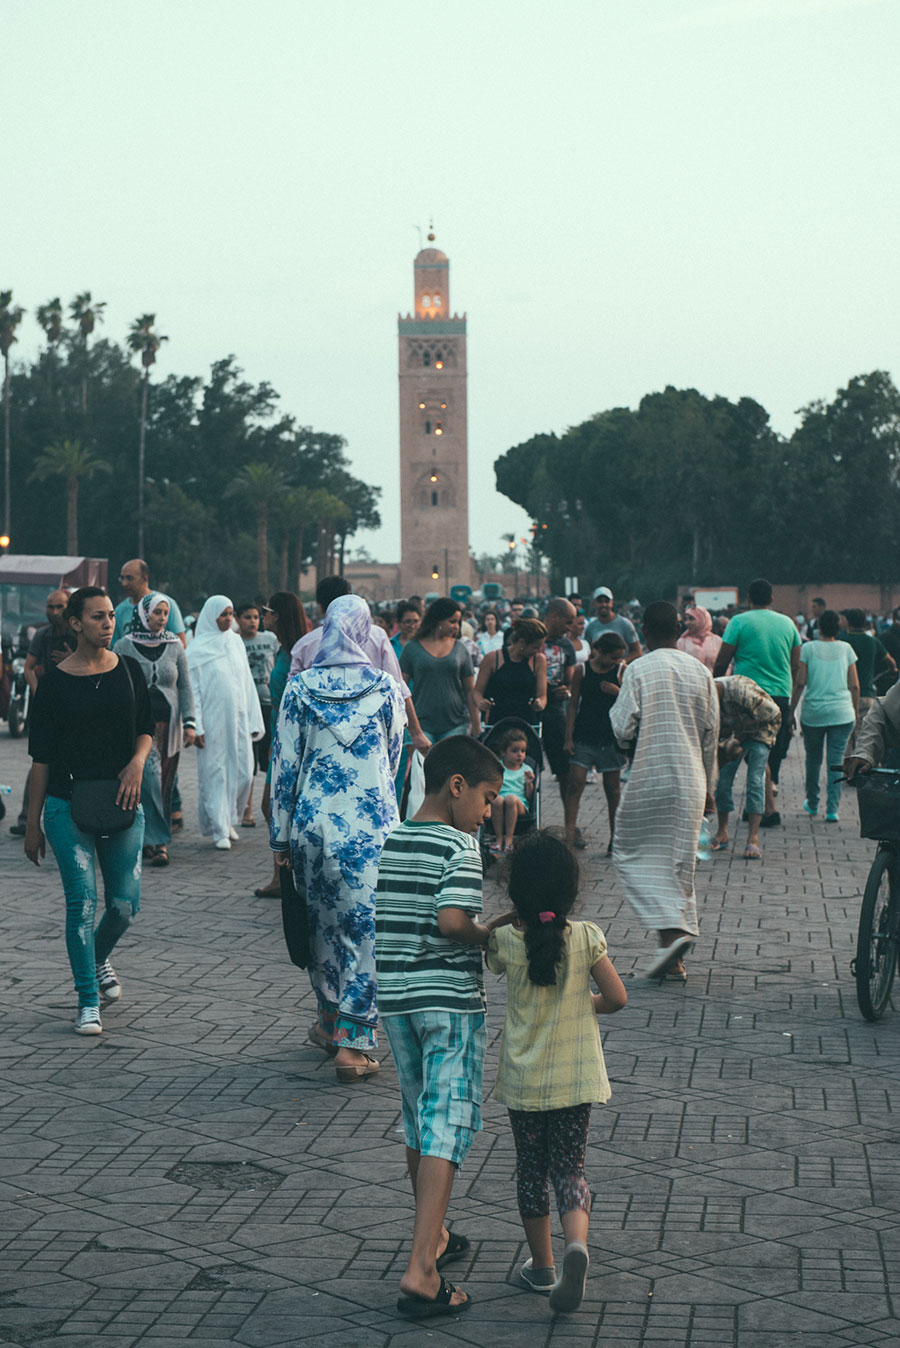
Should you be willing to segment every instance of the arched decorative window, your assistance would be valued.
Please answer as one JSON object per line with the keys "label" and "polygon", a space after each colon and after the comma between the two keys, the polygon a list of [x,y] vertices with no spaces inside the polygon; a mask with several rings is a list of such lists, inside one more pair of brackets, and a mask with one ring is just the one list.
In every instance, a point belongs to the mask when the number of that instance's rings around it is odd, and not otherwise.
{"label": "arched decorative window", "polygon": [[422,296],[422,308],[431,308],[431,297],[426,294]]}
{"label": "arched decorative window", "polygon": [[425,422],[425,434],[430,436],[431,432],[431,423],[428,419]]}
{"label": "arched decorative window", "polygon": [[431,365],[431,354],[427,349],[423,353],[423,366],[428,367]]}
{"label": "arched decorative window", "polygon": [[435,294],[432,299],[433,306],[436,308],[440,308],[442,303],[440,294]]}
{"label": "arched decorative window", "polygon": [[431,491],[431,503],[432,507],[438,506],[439,500],[439,495],[437,491]]}

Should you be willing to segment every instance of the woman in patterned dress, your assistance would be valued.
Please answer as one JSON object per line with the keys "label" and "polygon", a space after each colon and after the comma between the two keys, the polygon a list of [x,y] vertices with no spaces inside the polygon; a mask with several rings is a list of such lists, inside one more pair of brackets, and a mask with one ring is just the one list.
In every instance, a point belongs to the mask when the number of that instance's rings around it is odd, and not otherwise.
{"label": "woman in patterned dress", "polygon": [[309,1040],[335,1057],[337,1080],[352,1081],[376,1072],[379,1064],[370,1054],[378,1043],[374,946],[375,891],[379,858],[384,839],[399,820],[392,776],[398,763],[406,720],[401,687],[391,676],[372,666],[364,649],[371,623],[368,607],[358,596],[344,595],[327,606],[320,649],[311,668],[294,676],[285,688],[274,742],[271,796],[271,846],[280,865],[291,865],[299,885],[306,890],[311,953],[308,970],[317,1001],[317,1018],[308,1033]]}

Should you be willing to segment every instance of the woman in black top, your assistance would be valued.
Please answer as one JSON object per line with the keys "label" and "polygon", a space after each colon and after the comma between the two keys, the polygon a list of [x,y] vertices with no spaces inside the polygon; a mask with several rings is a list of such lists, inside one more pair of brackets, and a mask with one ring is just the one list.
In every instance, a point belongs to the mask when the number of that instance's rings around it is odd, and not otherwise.
{"label": "woman in black top", "polygon": [[493,725],[508,717],[515,717],[532,724],[538,722],[547,700],[547,664],[541,649],[548,633],[540,620],[522,618],[513,623],[511,636],[505,648],[487,653],[480,666],[475,687],[478,709],[488,714],[488,723]]}
{"label": "woman in black top", "polygon": [[[147,686],[136,661],[110,652],[114,628],[114,607],[102,588],[90,586],[73,592],[65,614],[78,642],[75,652],[46,673],[39,685],[32,708],[28,748],[33,761],[25,853],[36,866],[47,850],[40,815],[60,870],[66,902],[66,945],[78,996],[77,1034],[101,1034],[99,998],[111,1003],[121,996],[121,985],[109,961],[111,951],[138,911],[144,822],[140,801],[142,771],[150,749],[153,724]],[[117,779],[121,782],[116,803],[124,809],[137,808],[132,827],[103,837],[75,825],[70,804],[73,781]],[[105,912],[95,932],[94,923],[98,897],[96,862],[103,876]]]}

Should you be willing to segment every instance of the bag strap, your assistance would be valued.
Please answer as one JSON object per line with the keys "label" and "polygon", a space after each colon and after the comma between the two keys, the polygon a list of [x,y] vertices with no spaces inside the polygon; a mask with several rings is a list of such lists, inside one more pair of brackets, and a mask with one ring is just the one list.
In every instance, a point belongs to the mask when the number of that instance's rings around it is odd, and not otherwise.
{"label": "bag strap", "polygon": [[136,695],[132,676],[125,656],[120,654],[119,659],[125,671],[131,695],[131,714],[132,730],[131,741],[133,754],[136,741]]}

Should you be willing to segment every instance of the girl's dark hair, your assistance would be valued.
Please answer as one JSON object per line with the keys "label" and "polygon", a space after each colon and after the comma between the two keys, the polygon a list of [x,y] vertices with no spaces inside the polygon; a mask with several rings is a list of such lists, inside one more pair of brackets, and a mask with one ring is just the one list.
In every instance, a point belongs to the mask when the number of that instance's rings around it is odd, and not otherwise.
{"label": "girl's dark hair", "polygon": [[301,600],[294,592],[276,592],[269,598],[267,607],[275,611],[276,617],[274,630],[279,643],[285,650],[290,651],[293,646],[308,630],[307,616]]}
{"label": "girl's dark hair", "polygon": [[486,631],[486,620],[488,616],[493,616],[495,620],[497,629],[499,632],[501,625],[499,615],[496,610],[491,608],[484,611],[481,616],[480,630]]}
{"label": "girl's dark hair", "polygon": [[[579,880],[578,862],[564,841],[547,830],[537,830],[525,838],[512,853],[509,877],[509,895],[523,925],[530,983],[540,986],[556,985],[558,968],[564,954],[567,917],[576,902]],[[539,913],[553,911],[552,920],[541,922]]]}
{"label": "girl's dark hair", "polygon": [[626,644],[623,637],[618,632],[602,632],[592,643],[593,648],[598,649],[600,653],[606,656],[612,655],[617,650],[626,650]]}
{"label": "girl's dark hair", "polygon": [[840,631],[840,615],[834,610],[826,609],[820,616],[818,620],[819,632],[821,636],[832,638],[837,637]]}
{"label": "girl's dark hair", "polygon": [[438,597],[428,606],[419,628],[416,633],[414,639],[420,641],[432,635],[439,624],[462,612],[462,605],[447,597]]}
{"label": "girl's dark hair", "polygon": [[100,597],[108,597],[107,592],[102,586],[84,586],[72,592],[68,600],[64,615],[67,621],[73,618],[80,621],[82,618],[84,607],[89,600]]}
{"label": "girl's dark hair", "polygon": [[518,742],[523,742],[528,746],[528,736],[524,729],[514,726],[508,728],[497,738],[495,751],[498,755],[501,754],[511,745]]}

